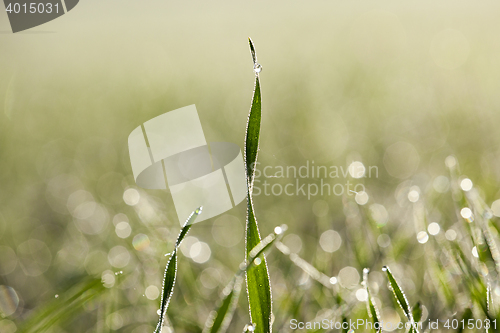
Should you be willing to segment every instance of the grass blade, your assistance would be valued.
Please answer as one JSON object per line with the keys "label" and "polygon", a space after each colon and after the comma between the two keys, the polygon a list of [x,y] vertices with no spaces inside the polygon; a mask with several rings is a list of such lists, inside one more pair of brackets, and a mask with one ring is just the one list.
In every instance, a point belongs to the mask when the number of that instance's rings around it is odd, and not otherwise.
{"label": "grass blade", "polygon": [[370,269],[366,268],[363,271],[363,284],[367,293],[367,297],[366,301],[368,310],[368,313],[373,322],[373,328],[375,332],[380,333],[382,332],[382,328],[380,322],[380,317],[379,312],[374,302],[369,289],[368,282],[368,276],[369,270]]}
{"label": "grass blade", "polygon": [[391,288],[398,303],[402,309],[406,316],[410,322],[411,327],[410,332],[418,333],[417,327],[415,324],[412,312],[407,299],[404,293],[395,279],[393,275],[388,266],[384,266],[383,269],[386,273],[388,277]]}
{"label": "grass blade", "polygon": [[[461,321],[462,322],[468,322],[469,319],[473,319],[474,318],[473,315],[472,310],[469,306],[468,308],[466,308],[462,316]],[[459,325],[458,330],[457,328],[457,333],[460,333],[464,331],[465,329],[465,327]]]}
{"label": "grass blade", "polygon": [[419,302],[417,302],[413,308],[412,313],[415,323],[421,322],[420,321],[422,317],[422,312],[423,312],[421,303]]}
{"label": "grass blade", "polygon": [[[247,197],[246,249],[246,258],[249,259],[251,250],[261,242],[257,221],[254,213],[252,196],[255,171],[259,146],[260,127],[261,119],[261,97],[259,77],[256,71],[255,87],[251,106],[248,118],[245,145],[245,160],[248,192]],[[246,272],[246,282],[249,305],[249,311],[252,323],[255,324],[255,332],[262,333],[267,333],[272,331],[271,325],[272,309],[271,289],[266,261],[264,256],[263,263]],[[257,59],[252,41],[249,39],[250,47],[255,67]]]}
{"label": "grass blade", "polygon": [[234,311],[241,289],[243,277],[243,274],[256,265],[257,265],[256,261],[262,262],[261,256],[269,250],[278,239],[280,239],[283,233],[287,228],[286,224],[276,228],[275,227],[275,232],[266,237],[255,247],[250,252],[250,258],[240,264],[240,268],[231,281],[224,289],[221,304],[217,310],[212,312],[207,321],[203,333],[221,333],[225,332],[232,318]]}
{"label": "grass blade", "polygon": [[176,241],[175,247],[167,263],[164,275],[162,293],[160,311],[160,317],[155,330],[155,333],[161,333],[162,329],[165,319],[165,317],[173,291],[175,283],[177,270],[177,251],[182,241],[188,232],[194,222],[196,218],[202,211],[202,206],[193,211],[190,215],[184,224]]}
{"label": "grass blade", "polygon": [[[247,122],[245,145],[245,160],[247,175],[247,181],[251,192],[253,185],[259,145],[261,117],[261,99],[260,82],[258,73],[256,73],[254,92],[251,106]],[[250,47],[254,64],[256,64],[256,56],[253,44],[250,38],[249,41]]]}

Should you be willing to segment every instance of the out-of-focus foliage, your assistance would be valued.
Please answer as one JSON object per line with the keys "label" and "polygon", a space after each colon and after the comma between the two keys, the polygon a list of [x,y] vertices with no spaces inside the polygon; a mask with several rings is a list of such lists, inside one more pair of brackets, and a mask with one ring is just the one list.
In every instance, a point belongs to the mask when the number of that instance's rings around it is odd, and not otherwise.
{"label": "out-of-focus foliage", "polygon": [[[103,283],[76,301],[90,298],[55,321],[51,332],[154,332],[164,269],[180,227],[169,192],[137,189],[133,181],[126,140],[131,130],[156,115],[195,103],[208,141],[231,141],[243,146],[249,99],[254,75],[248,59],[247,35],[258,44],[263,96],[259,175],[255,182],[262,194],[253,196],[262,235],[270,234],[275,226],[285,222],[289,228],[281,242],[287,255],[274,250],[267,258],[272,289],[275,332],[288,332],[290,318],[308,322],[317,318],[368,319],[365,288],[361,284],[363,267],[370,268],[369,291],[382,321],[407,322],[380,268],[388,265],[411,304],[421,303],[421,321],[496,317],[500,292],[498,284],[498,231],[500,227],[500,136],[497,129],[500,119],[499,4],[458,2],[380,3],[293,2],[287,3],[195,4],[123,1],[123,6],[89,0],[63,17],[31,31],[14,35],[0,32],[0,280],[1,332],[12,332],[58,304],[63,308],[86,279],[102,279]],[[180,247],[179,275],[165,324],[179,332],[199,332],[244,258],[245,203],[223,215],[197,224]],[[362,164],[372,177],[355,178],[355,173],[337,177],[280,178],[264,176],[275,174],[278,166],[336,166],[345,168]],[[342,195],[295,195],[272,195],[274,184],[322,184],[344,188]],[[239,332],[250,322],[247,298],[241,297],[228,331]],[[363,184],[367,193],[349,193],[347,185]],[[0,31],[8,30],[4,11],[0,15]],[[265,196],[264,180],[270,184]]]}

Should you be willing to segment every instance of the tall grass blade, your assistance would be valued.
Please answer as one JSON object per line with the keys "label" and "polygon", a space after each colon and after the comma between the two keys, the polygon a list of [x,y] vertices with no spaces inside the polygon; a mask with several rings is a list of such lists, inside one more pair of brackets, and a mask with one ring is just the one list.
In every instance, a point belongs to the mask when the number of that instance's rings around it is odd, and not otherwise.
{"label": "tall grass blade", "polygon": [[407,299],[404,293],[397,282],[388,266],[384,266],[383,269],[386,273],[392,290],[397,301],[409,321],[411,326],[410,333],[418,333],[417,325],[415,323],[412,312]]}
{"label": "tall grass blade", "polygon": [[261,256],[268,251],[277,240],[280,239],[283,233],[287,228],[286,224],[276,228],[275,227],[275,232],[264,238],[255,248],[251,250],[249,259],[240,264],[240,268],[231,281],[223,290],[222,300],[221,304],[217,310],[212,312],[206,322],[203,333],[222,333],[226,331],[229,324],[230,324],[241,289],[243,277],[243,274],[256,265],[260,264],[262,261]]}
{"label": "tall grass blade", "polygon": [[202,206],[193,211],[190,215],[182,227],[178,237],[176,241],[175,247],[167,263],[164,275],[162,293],[160,311],[160,317],[156,328],[154,333],[161,333],[169,303],[173,293],[173,289],[175,284],[176,279],[177,267],[177,252],[180,245],[182,241],[188,232],[194,222],[196,218],[202,211]]}
{"label": "tall grass blade", "polygon": [[[246,258],[248,259],[253,248],[259,244],[261,240],[253,206],[252,194],[259,144],[261,116],[261,95],[259,77],[256,71],[255,87],[247,124],[245,146],[245,160],[248,192],[247,197],[246,249]],[[255,331],[259,333],[267,333],[272,331],[271,325],[272,309],[271,289],[265,256],[262,264],[247,272],[246,279],[247,292],[249,303],[249,311],[252,323],[255,323]],[[250,47],[255,67],[257,59],[252,41],[249,39]]]}

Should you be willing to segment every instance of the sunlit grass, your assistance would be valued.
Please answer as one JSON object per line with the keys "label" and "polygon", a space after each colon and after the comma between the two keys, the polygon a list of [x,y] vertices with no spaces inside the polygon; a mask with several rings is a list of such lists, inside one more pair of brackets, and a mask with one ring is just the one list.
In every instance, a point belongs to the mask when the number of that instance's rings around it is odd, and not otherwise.
{"label": "sunlit grass", "polygon": [[[347,43],[313,53],[318,61],[297,62],[298,56],[292,54],[293,62],[279,53],[273,68],[269,64],[272,50],[259,48],[265,69],[262,76],[262,130],[259,159],[263,166],[279,164],[301,166],[308,160],[321,164],[350,165],[354,160],[380,167],[380,179],[361,179],[367,190],[361,195],[302,197],[253,197],[253,202],[262,235],[272,235],[273,227],[285,223],[290,227],[284,238],[271,244],[275,249],[266,258],[273,303],[273,317],[268,319],[275,332],[288,332],[292,317],[301,321],[375,319],[409,322],[419,308],[423,322],[452,319],[495,320],[498,316],[498,238],[499,222],[492,203],[499,198],[495,126],[498,122],[495,75],[485,75],[474,50],[467,66],[454,72],[421,69],[417,58],[408,56],[401,69],[387,57],[381,70],[372,59],[351,57]],[[32,85],[21,77],[8,86],[9,119],[2,119],[0,138],[2,186],[0,284],[12,286],[21,300],[12,314],[0,321],[0,332],[14,325],[22,331],[87,332],[154,332],[161,297],[154,290],[161,290],[164,268],[174,248],[179,227],[169,194],[135,189],[128,165],[124,138],[132,126],[165,111],[193,102],[202,105],[200,114],[212,138],[242,143],[248,101],[254,76],[247,66],[249,76],[236,83],[229,79],[240,75],[230,71],[209,74],[213,84],[202,85],[177,76],[176,86],[157,80],[153,87],[141,82],[118,82],[121,75],[82,81],[81,90],[73,89],[74,81],[52,80],[45,93],[31,94],[50,79],[33,78]],[[243,205],[228,213],[235,225],[234,242],[224,243],[223,231],[217,218],[190,229],[191,242],[180,256],[177,279],[165,320],[165,331],[185,332],[218,331],[241,332],[252,320],[247,297],[237,297],[243,283],[239,265],[253,246],[243,244],[245,214]],[[387,285],[389,281],[381,267],[390,266],[392,275],[409,302],[404,309]],[[202,242],[212,250],[202,261],[189,246]],[[140,195],[136,204],[124,203],[123,193],[131,187]],[[140,234],[148,236],[149,246],[137,250],[132,239]],[[360,283],[364,268],[370,268],[366,298]],[[88,291],[83,282],[103,280]],[[96,204],[91,219],[79,218]],[[324,246],[340,238],[342,243]],[[82,296],[68,303],[80,291]],[[401,153],[405,160],[394,159]],[[446,159],[452,151],[456,157]]]}

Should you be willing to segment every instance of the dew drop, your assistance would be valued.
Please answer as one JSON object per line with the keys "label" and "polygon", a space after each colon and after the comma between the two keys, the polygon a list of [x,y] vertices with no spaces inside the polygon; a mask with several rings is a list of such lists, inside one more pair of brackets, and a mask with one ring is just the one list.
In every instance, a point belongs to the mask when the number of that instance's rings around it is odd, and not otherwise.
{"label": "dew drop", "polygon": [[454,168],[456,166],[457,162],[456,158],[455,157],[450,155],[445,160],[445,165],[449,168]]}
{"label": "dew drop", "polygon": [[387,266],[383,266],[382,269],[382,271],[385,271],[383,272],[387,271]]}
{"label": "dew drop", "polygon": [[473,185],[472,181],[468,178],[464,178],[460,183],[460,186],[463,191],[470,191],[472,189]]}
{"label": "dew drop", "polygon": [[429,239],[428,233],[424,231],[420,231],[417,235],[417,241],[422,244],[426,243]]}
{"label": "dew drop", "polygon": [[243,332],[254,332],[255,330],[255,324],[251,323],[246,325],[245,326],[243,330]]}
{"label": "dew drop", "polygon": [[57,294],[54,296],[57,300],[59,297],[59,295]]}
{"label": "dew drop", "polygon": [[256,258],[254,261],[255,265],[257,266],[261,264],[261,259],[260,258]]}
{"label": "dew drop", "polygon": [[473,220],[473,214],[470,208],[466,207],[461,209],[460,214],[462,217],[470,222],[474,221]]}
{"label": "dew drop", "polygon": [[475,245],[472,249],[472,253],[474,257],[479,258],[479,256],[478,251],[476,246]]}
{"label": "dew drop", "polygon": [[262,65],[258,64],[260,63],[255,63],[254,66],[254,72],[257,74],[261,72],[262,70]]}
{"label": "dew drop", "polygon": [[161,314],[161,309],[158,309],[157,311],[157,315],[160,316]]}

